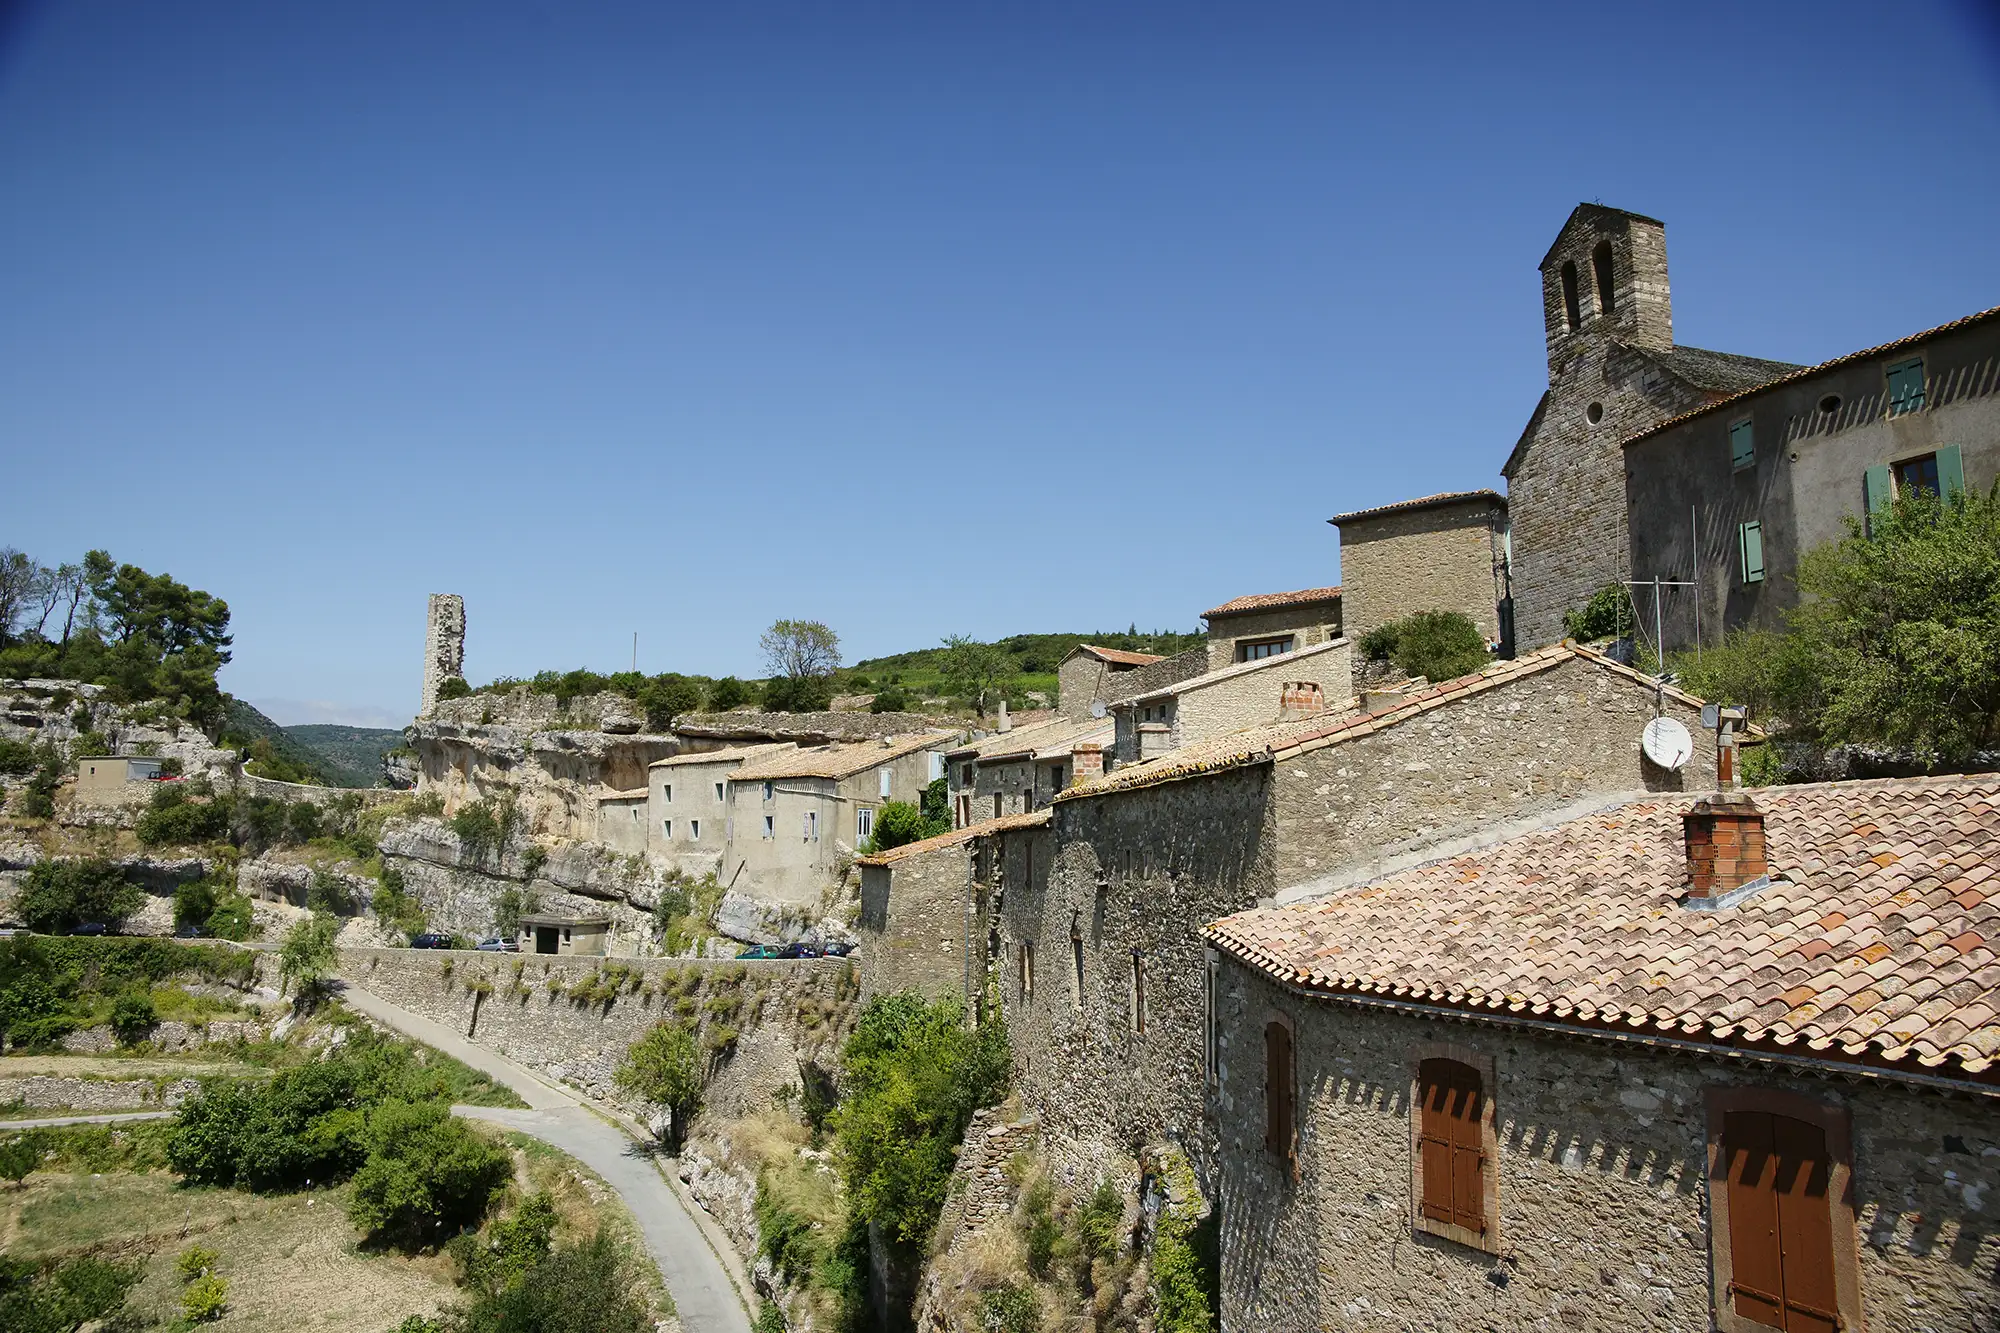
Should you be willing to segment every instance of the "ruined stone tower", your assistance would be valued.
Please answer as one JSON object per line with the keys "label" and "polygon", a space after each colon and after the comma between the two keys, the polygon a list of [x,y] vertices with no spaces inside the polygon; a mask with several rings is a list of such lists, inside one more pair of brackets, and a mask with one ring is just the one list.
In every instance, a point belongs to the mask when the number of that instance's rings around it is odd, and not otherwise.
{"label": "ruined stone tower", "polygon": [[1539,265],[1549,385],[1501,472],[1509,481],[1511,572],[1517,645],[1526,651],[1562,638],[1564,612],[1583,606],[1598,587],[1630,577],[1623,441],[1693,407],[1767,382],[1797,367],[1793,365],[1675,345],[1663,222],[1596,203],[1577,205]]}
{"label": "ruined stone tower", "polygon": [[425,668],[420,716],[428,716],[437,704],[440,687],[446,679],[463,676],[464,641],[466,625],[463,598],[454,594],[432,594],[429,599],[429,617],[425,651]]}

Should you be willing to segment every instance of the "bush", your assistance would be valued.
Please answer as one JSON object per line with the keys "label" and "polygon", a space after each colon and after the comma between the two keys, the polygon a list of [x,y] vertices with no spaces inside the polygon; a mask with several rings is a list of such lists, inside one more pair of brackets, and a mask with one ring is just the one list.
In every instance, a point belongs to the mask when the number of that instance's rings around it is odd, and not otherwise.
{"label": "bush", "polygon": [[494,1223],[484,1244],[473,1232],[454,1237],[447,1247],[458,1269],[458,1285],[478,1292],[495,1293],[519,1279],[549,1254],[558,1215],[548,1194],[539,1190],[527,1198],[513,1217]]}
{"label": "bush", "polygon": [[183,1283],[189,1283],[213,1270],[219,1258],[217,1251],[196,1244],[189,1246],[180,1253],[175,1262],[176,1273]]}
{"label": "bush", "polygon": [[763,689],[762,704],[766,711],[798,713],[825,711],[831,707],[833,696],[831,681],[822,676],[775,676],[766,682]]}
{"label": "bush", "polygon": [[540,909],[540,901],[537,896],[511,886],[502,890],[495,901],[494,922],[496,935],[507,938],[518,936],[522,917],[537,913]]}
{"label": "bush", "polygon": [[715,711],[727,711],[737,708],[750,701],[751,695],[747,686],[734,676],[726,676],[714,683],[709,692],[708,707]]}
{"label": "bush", "polygon": [[139,817],[136,827],[136,835],[141,844],[147,846],[178,846],[197,845],[224,840],[231,834],[232,802],[219,798],[200,803],[189,801],[178,783],[160,786],[153,794],[151,807]]}
{"label": "bush", "polygon": [[653,1333],[652,1313],[637,1293],[636,1270],[626,1250],[601,1232],[584,1242],[554,1250],[516,1283],[472,1303],[461,1320],[465,1333]]}
{"label": "bush", "polygon": [[1460,612],[1422,611],[1381,628],[1393,637],[1392,657],[1398,669],[1412,676],[1422,676],[1434,682],[1449,680],[1478,671],[1492,662],[1485,640],[1471,620]]}
{"label": "bush", "polygon": [[876,692],[870,703],[870,712],[876,714],[908,711],[910,706],[910,695],[899,685],[892,685]]}
{"label": "bush", "polygon": [[1037,1333],[1041,1326],[1041,1312],[1039,1304],[1032,1290],[1009,1283],[983,1292],[978,1303],[978,1321],[982,1333]]}
{"label": "bush", "polygon": [[1086,1259],[1109,1262],[1116,1258],[1121,1246],[1118,1232],[1123,1216],[1123,1201],[1115,1184],[1107,1179],[1099,1183],[1078,1212],[1077,1229],[1080,1245]]}
{"label": "bush", "polygon": [[18,1184],[39,1165],[40,1155],[31,1140],[17,1136],[0,1142],[0,1178],[11,1184]]}
{"label": "bush", "polygon": [[226,1309],[227,1281],[219,1276],[211,1273],[197,1278],[186,1286],[181,1301],[183,1315],[189,1322],[208,1322],[220,1318]]}
{"label": "bush", "polygon": [[1366,659],[1386,663],[1394,658],[1397,643],[1398,622],[1388,622],[1365,633],[1359,641],[1358,648]]}
{"label": "bush", "polygon": [[473,692],[468,683],[461,677],[451,676],[440,682],[437,694],[438,701],[446,701],[470,696]]}
{"label": "bush", "polygon": [[368,1159],[355,1176],[348,1214],[356,1226],[373,1237],[407,1249],[429,1247],[462,1227],[477,1224],[484,1215],[492,1195],[511,1177],[512,1162],[505,1150],[481,1140],[442,1104],[390,1101],[378,1106],[369,1118],[367,1131]]}
{"label": "bush", "polygon": [[41,1266],[0,1256],[0,1328],[12,1333],[69,1333],[85,1324],[105,1319],[122,1309],[131,1290],[143,1274],[143,1265],[123,1266],[89,1256],[49,1262]]}
{"label": "bush", "polygon": [[1583,607],[1566,612],[1563,619],[1565,636],[1578,642],[1586,643],[1623,637],[1633,632],[1636,620],[1628,588],[1622,582],[1601,586]]}
{"label": "bush", "polygon": [[238,1083],[219,1081],[205,1084],[199,1095],[180,1106],[166,1150],[170,1168],[191,1183],[222,1186],[233,1184],[237,1178],[240,1147],[239,1136],[257,1108],[257,1095]]}
{"label": "bush", "polygon": [[22,775],[33,772],[38,762],[34,749],[28,742],[0,737],[0,775]]}
{"label": "bush", "polygon": [[126,1045],[133,1045],[146,1039],[158,1022],[156,1007],[150,995],[142,991],[128,991],[118,997],[114,1004],[111,1017],[111,1026],[119,1042]]}
{"label": "bush", "polygon": [[323,868],[313,869],[308,885],[305,905],[309,910],[341,916],[353,915],[355,906],[346,881],[340,876]]}
{"label": "bush", "polygon": [[47,933],[67,933],[83,922],[99,922],[113,929],[144,902],[143,892],[126,881],[120,869],[104,860],[66,860],[51,858],[38,862],[25,876],[14,908],[22,921],[32,929]]}
{"label": "bush", "polygon": [[248,896],[232,892],[223,895],[204,926],[204,933],[215,938],[238,942],[250,939],[257,930],[252,906]]}
{"label": "bush", "polygon": [[298,921],[287,934],[280,951],[281,974],[289,982],[295,983],[302,995],[321,986],[337,967],[338,957],[334,941],[339,929],[337,919],[324,912],[315,912],[312,916]]}
{"label": "bush", "polygon": [[176,887],[173,898],[174,923],[177,928],[192,926],[204,928],[218,907],[216,887],[211,880],[205,878],[184,882]]}
{"label": "bush", "polygon": [[884,804],[876,813],[870,848],[872,852],[879,852],[916,842],[929,835],[924,814],[918,806],[907,802],[891,801]]}

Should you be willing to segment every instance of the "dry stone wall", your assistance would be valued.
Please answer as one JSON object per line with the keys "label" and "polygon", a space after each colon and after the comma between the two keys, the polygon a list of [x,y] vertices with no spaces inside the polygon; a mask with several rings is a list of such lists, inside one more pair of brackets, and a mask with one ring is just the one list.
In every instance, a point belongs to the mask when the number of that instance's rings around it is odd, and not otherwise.
{"label": "dry stone wall", "polygon": [[[1222,1330],[1285,1333],[1394,1328],[1469,1328],[1701,1333],[1711,1328],[1704,1088],[1724,1083],[1770,1087],[1845,1106],[1852,1116],[1860,1278],[1867,1328],[1878,1333],[1932,1333],[1993,1327],[2000,1318],[2000,1291],[1990,1279],[2000,1261],[2000,1140],[1991,1100],[1868,1080],[1822,1079],[1789,1070],[1346,1006],[1300,997],[1245,968],[1225,965],[1217,1006],[1219,1077],[1212,1102],[1221,1137]],[[1499,1221],[1498,1255],[1415,1231],[1412,1222],[1411,1082],[1414,1057],[1429,1043],[1444,1043],[1493,1061]],[[1264,1024],[1280,1014],[1293,1022],[1299,1105],[1296,1182],[1264,1147]]]}
{"label": "dry stone wall", "polygon": [[1346,636],[1357,643],[1370,630],[1421,611],[1456,611],[1467,615],[1490,642],[1499,639],[1498,607],[1502,595],[1500,535],[1507,525],[1504,502],[1493,500],[1345,521],[1341,526],[1341,558]]}
{"label": "dry stone wall", "polygon": [[975,948],[984,931],[974,919],[973,842],[969,840],[898,859],[887,866],[860,867],[860,913],[855,927],[863,943],[862,974],[865,996],[913,989],[933,999],[951,995],[969,1000],[975,985],[967,941]]}
{"label": "dry stone wall", "polygon": [[27,1109],[65,1110],[88,1113],[141,1109],[171,1109],[200,1091],[199,1079],[105,1079],[44,1075],[32,1075],[18,1078],[0,1078],[0,1106]]}
{"label": "dry stone wall", "polygon": [[[851,1024],[856,987],[854,967],[845,960],[762,961],[630,960],[401,949],[342,949],[340,973],[354,984],[416,1014],[448,1025],[479,1044],[602,1101],[624,1101],[613,1077],[629,1046],[662,1020],[699,1024],[711,1062],[704,1115],[727,1120],[768,1108],[781,1086],[798,1084],[802,1059],[831,1068]],[[721,1043],[724,1032],[734,1032],[734,1042]]]}

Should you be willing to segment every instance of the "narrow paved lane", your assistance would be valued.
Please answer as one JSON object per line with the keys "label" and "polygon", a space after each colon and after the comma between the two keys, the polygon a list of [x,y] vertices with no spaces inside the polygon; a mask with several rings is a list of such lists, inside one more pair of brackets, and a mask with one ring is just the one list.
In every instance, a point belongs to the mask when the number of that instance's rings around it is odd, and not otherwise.
{"label": "narrow paved lane", "polygon": [[11,1120],[0,1120],[0,1136],[15,1130],[78,1125],[104,1125],[132,1121],[142,1121],[169,1118],[177,1113],[173,1110],[142,1110],[136,1111],[83,1114]]}
{"label": "narrow paved lane", "polygon": [[530,1109],[456,1106],[454,1112],[532,1135],[573,1156],[600,1175],[619,1194],[636,1220],[689,1333],[748,1333],[750,1325],[743,1295],[749,1284],[727,1240],[710,1221],[706,1230],[646,1145],[592,1110],[578,1095],[465,1038],[451,1028],[393,1005],[345,980],[340,998],[351,1008],[463,1062],[515,1091]]}

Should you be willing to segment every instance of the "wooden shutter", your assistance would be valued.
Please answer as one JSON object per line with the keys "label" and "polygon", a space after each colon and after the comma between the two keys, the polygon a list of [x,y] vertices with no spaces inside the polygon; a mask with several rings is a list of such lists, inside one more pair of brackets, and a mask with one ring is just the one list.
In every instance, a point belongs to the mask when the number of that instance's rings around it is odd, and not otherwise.
{"label": "wooden shutter", "polygon": [[1754,521],[1739,525],[1739,541],[1742,564],[1742,579],[1745,584],[1762,581],[1765,576],[1764,553],[1760,522]]}
{"label": "wooden shutter", "polygon": [[1889,399],[1888,414],[1893,416],[1921,409],[1925,403],[1924,361],[1918,358],[1889,367],[1887,371],[1887,383]]}
{"label": "wooden shutter", "polygon": [[1754,465],[1755,456],[1753,422],[1745,420],[1731,425],[1728,432],[1731,451],[1732,469],[1741,470]]}
{"label": "wooden shutter", "polygon": [[1961,447],[1957,445],[1945,445],[1938,448],[1936,455],[1938,477],[1941,498],[1948,499],[1957,494],[1962,494],[1965,488]]}
{"label": "wooden shutter", "polygon": [[1295,1095],[1292,1032],[1284,1023],[1275,1020],[1267,1023],[1265,1036],[1267,1061],[1266,1081],[1267,1127],[1266,1148],[1289,1160],[1293,1149]]}
{"label": "wooden shutter", "polygon": [[1423,1217],[1480,1233],[1486,1230],[1484,1199],[1484,1098],[1480,1073],[1465,1064],[1447,1059],[1424,1059],[1419,1072],[1419,1148],[1421,1156],[1421,1209]]}
{"label": "wooden shutter", "polygon": [[1732,1278],[1727,1295],[1737,1315],[1789,1333],[1835,1333],[1839,1328],[1829,1193],[1831,1162],[1823,1129],[1805,1122],[1764,1112],[1727,1112],[1723,1148],[1726,1157]]}

